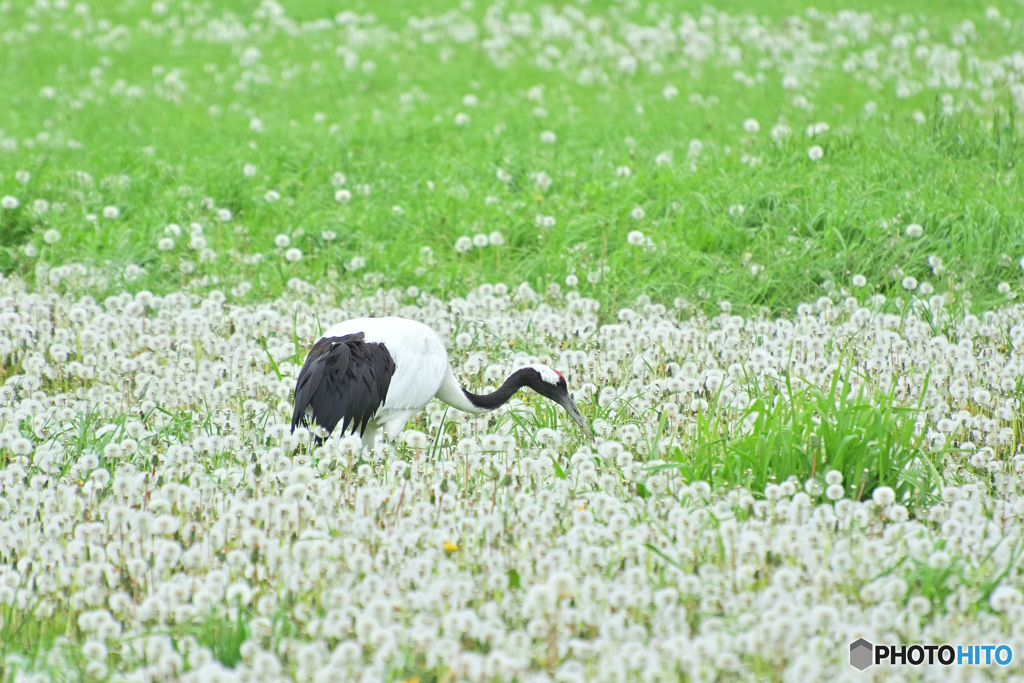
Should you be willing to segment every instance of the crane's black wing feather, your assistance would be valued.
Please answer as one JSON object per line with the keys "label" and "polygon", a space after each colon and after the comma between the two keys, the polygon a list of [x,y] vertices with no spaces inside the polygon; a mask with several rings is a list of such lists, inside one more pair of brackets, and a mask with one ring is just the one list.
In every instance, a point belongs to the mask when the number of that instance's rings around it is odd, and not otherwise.
{"label": "crane's black wing feather", "polygon": [[385,401],[395,367],[394,359],[383,343],[366,343],[362,332],[339,337],[323,338],[313,346],[298,377],[294,397],[295,405],[291,423],[292,432],[299,424],[306,425],[310,422],[306,415],[307,408],[311,408],[313,421],[329,433],[342,421],[342,433],[349,431],[362,435],[369,421]]}

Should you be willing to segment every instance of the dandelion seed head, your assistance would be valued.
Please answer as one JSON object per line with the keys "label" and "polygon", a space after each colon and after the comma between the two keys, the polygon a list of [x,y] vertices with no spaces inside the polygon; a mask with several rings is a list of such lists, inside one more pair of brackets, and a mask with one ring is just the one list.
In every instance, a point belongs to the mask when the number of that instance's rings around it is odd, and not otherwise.
{"label": "dandelion seed head", "polygon": [[895,493],[892,488],[885,486],[877,487],[872,495],[873,500],[881,507],[887,507],[893,504],[895,500]]}

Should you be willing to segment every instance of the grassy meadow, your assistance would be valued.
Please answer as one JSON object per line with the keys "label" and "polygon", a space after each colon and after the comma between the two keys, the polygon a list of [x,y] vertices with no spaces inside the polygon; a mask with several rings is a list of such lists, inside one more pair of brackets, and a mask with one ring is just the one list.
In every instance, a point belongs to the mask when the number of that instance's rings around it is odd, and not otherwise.
{"label": "grassy meadow", "polygon": [[[10,35],[3,73],[10,101],[3,123],[5,150],[1,192],[25,201],[4,216],[2,269],[31,281],[37,261],[140,268],[126,286],[162,292],[203,279],[251,283],[254,300],[277,296],[292,276],[315,282],[357,260],[389,284],[457,294],[483,282],[528,282],[538,290],[576,274],[581,292],[619,305],[645,293],[670,303],[678,295],[705,307],[722,300],[783,313],[863,274],[871,290],[899,293],[900,271],[945,290],[959,284],[991,303],[999,281],[1019,287],[1022,244],[1018,89],[992,71],[1019,73],[1012,2],[997,21],[975,13],[898,14],[882,7],[877,17],[804,13],[766,18],[755,32],[742,12],[716,23],[711,44],[653,28],[685,13],[632,5],[572,6],[557,20],[542,12],[520,24],[484,5],[442,12],[398,3],[384,16],[352,8],[338,23],[327,5],[303,4],[300,16],[276,15],[276,6],[161,6],[130,3],[81,11],[12,6],[2,15]],[[459,237],[497,232],[505,238],[501,248],[455,249]],[[282,233],[303,253],[300,262],[287,262],[274,240]],[[951,31],[964,41],[964,55],[916,54],[936,44],[954,51]],[[188,225],[202,224],[209,257],[190,243]],[[576,11],[602,25],[577,35],[572,27]],[[654,243],[647,252],[627,240],[635,229]],[[61,205],[59,211],[33,212],[36,197]],[[494,37],[485,26],[491,13],[507,25]],[[941,257],[945,272],[935,276],[927,257]],[[907,238],[908,224],[922,225],[922,238]],[[243,35],[253,21],[265,23],[258,36]],[[173,250],[159,251],[164,236],[176,237]],[[950,74],[977,59],[976,73]],[[182,237],[166,234],[168,224],[184,225]],[[61,237],[51,245],[42,236],[52,227]],[[118,208],[118,219],[103,219],[106,206]],[[824,153],[817,162],[807,156],[814,145]],[[24,256],[30,242],[39,256]]]}
{"label": "grassy meadow", "polygon": [[[9,0],[0,3],[0,679],[7,681],[389,681],[420,682],[1024,680],[1023,451],[1024,319],[1024,4],[1008,2],[805,3],[583,2],[249,2]],[[465,415],[433,401],[397,440],[361,451],[358,438],[336,434],[320,445],[289,425],[295,381],[310,346],[335,321],[394,314],[426,322],[446,341],[455,373],[467,388],[492,390],[515,368],[540,362],[562,371],[597,439],[588,442],[560,410],[526,391],[493,415]],[[860,637],[879,644],[1009,645],[1010,664],[851,667],[848,645]]]}

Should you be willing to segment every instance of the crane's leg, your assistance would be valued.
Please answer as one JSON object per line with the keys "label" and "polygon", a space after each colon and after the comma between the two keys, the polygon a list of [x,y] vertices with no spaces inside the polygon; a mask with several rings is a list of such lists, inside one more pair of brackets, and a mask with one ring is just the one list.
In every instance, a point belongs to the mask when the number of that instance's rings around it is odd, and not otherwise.
{"label": "crane's leg", "polygon": [[417,411],[402,411],[394,414],[384,425],[384,432],[389,442],[395,442],[399,437],[408,421]]}

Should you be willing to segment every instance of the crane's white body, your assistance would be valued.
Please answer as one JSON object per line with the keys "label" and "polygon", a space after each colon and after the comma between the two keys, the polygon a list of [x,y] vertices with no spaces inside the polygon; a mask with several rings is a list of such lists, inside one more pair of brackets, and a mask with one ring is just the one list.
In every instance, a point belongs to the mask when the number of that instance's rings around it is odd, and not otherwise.
{"label": "crane's white body", "polygon": [[408,420],[421,410],[434,397],[459,410],[472,413],[488,412],[472,404],[464,394],[459,383],[450,369],[448,355],[443,342],[429,326],[412,320],[396,317],[351,319],[334,325],[326,330],[322,338],[337,337],[362,332],[366,343],[379,343],[385,346],[395,362],[395,369],[385,401],[370,420],[362,437],[364,447],[372,448],[377,428],[382,428],[389,439],[397,438]]}

